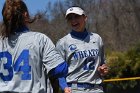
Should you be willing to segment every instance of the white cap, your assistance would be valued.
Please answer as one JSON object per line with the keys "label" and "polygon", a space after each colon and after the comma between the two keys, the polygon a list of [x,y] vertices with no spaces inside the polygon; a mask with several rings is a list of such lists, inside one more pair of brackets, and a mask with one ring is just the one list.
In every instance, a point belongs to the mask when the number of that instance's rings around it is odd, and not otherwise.
{"label": "white cap", "polygon": [[72,13],[80,15],[84,15],[83,14],[85,15],[84,9],[83,11],[80,7],[72,7],[70,8],[66,11],[65,19],[69,14],[71,14]]}

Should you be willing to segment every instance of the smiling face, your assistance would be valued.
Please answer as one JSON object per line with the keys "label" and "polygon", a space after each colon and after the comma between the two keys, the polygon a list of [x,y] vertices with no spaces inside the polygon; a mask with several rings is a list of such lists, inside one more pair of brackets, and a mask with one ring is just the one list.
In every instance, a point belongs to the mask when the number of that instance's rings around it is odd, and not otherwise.
{"label": "smiling face", "polygon": [[72,13],[73,14],[69,14],[66,19],[67,19],[67,20],[69,24],[73,30],[79,32],[83,32],[85,28],[85,25],[87,17],[84,15],[79,15]]}

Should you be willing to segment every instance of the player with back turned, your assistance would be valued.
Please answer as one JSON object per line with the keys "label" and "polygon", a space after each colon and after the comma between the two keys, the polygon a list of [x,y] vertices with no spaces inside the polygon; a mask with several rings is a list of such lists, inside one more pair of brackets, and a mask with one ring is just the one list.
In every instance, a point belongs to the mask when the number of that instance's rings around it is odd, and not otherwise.
{"label": "player with back turned", "polygon": [[[2,29],[0,33],[0,93],[52,93],[46,90],[51,88],[47,85],[46,84],[46,78],[51,77],[53,76],[58,78],[63,77],[67,74],[68,70],[67,64],[60,55],[55,49],[55,47],[52,41],[47,36],[43,34],[38,32],[34,32],[30,31],[27,25],[32,22],[34,21],[30,19],[29,15],[28,10],[25,3],[21,0],[6,0],[2,10],[3,21],[3,25]],[[44,72],[46,70],[47,74]]]}
{"label": "player with back turned", "polygon": [[[66,61],[68,62],[69,66],[69,70],[66,80],[68,84],[68,86],[72,89],[72,93],[104,93],[102,85],[102,77],[108,73],[108,68],[106,64],[104,53],[102,38],[97,34],[95,33],[93,33],[87,30],[85,26],[86,24],[87,17],[84,11],[79,7],[70,7],[66,12],[65,18],[72,29],[70,33],[65,36],[58,41],[56,47],[59,52]],[[63,85],[65,80],[64,78],[61,78],[60,81],[60,85]]]}

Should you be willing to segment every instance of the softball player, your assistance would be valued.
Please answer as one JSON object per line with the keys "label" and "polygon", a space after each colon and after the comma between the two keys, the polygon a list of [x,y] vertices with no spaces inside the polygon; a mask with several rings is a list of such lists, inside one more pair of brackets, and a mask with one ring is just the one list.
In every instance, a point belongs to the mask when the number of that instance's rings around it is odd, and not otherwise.
{"label": "softball player", "polygon": [[[65,16],[68,23],[72,29],[70,33],[59,40],[56,45],[57,49],[66,61],[68,62],[69,66],[69,70],[68,74],[66,78],[68,85],[72,90],[72,93],[103,93],[102,80],[102,76],[106,75],[108,72],[108,68],[106,64],[104,55],[103,44],[102,39],[98,34],[87,31],[87,29],[85,28],[87,17],[84,11],[79,7],[71,7],[66,11],[66,15]],[[63,85],[63,82],[66,80],[64,79],[60,79],[60,85]]]}
{"label": "softball player", "polygon": [[37,32],[33,32],[28,29],[27,24],[31,22],[27,8],[25,4],[22,0],[6,0],[5,4],[4,4],[2,12],[3,18],[3,26],[2,30],[0,34],[0,93],[51,93],[51,89],[49,92],[50,86],[51,88],[50,83],[45,83],[49,80],[45,78],[47,78],[52,76],[59,77],[63,77],[67,74],[68,70],[67,64],[60,55],[56,50],[55,52],[55,47],[52,41],[45,35],[41,33]]}

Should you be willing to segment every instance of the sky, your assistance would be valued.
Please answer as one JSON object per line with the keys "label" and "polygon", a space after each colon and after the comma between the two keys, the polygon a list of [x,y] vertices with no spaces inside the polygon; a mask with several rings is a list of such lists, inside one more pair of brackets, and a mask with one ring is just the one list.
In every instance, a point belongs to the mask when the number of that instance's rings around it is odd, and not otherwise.
{"label": "sky", "polygon": [[[48,2],[51,1],[51,2],[55,2],[57,0],[23,0],[26,4],[28,8],[30,15],[33,15],[39,11],[41,11],[45,10],[46,7]],[[1,13],[3,5],[5,1],[6,0],[0,0],[0,22],[2,20],[2,16]]]}

